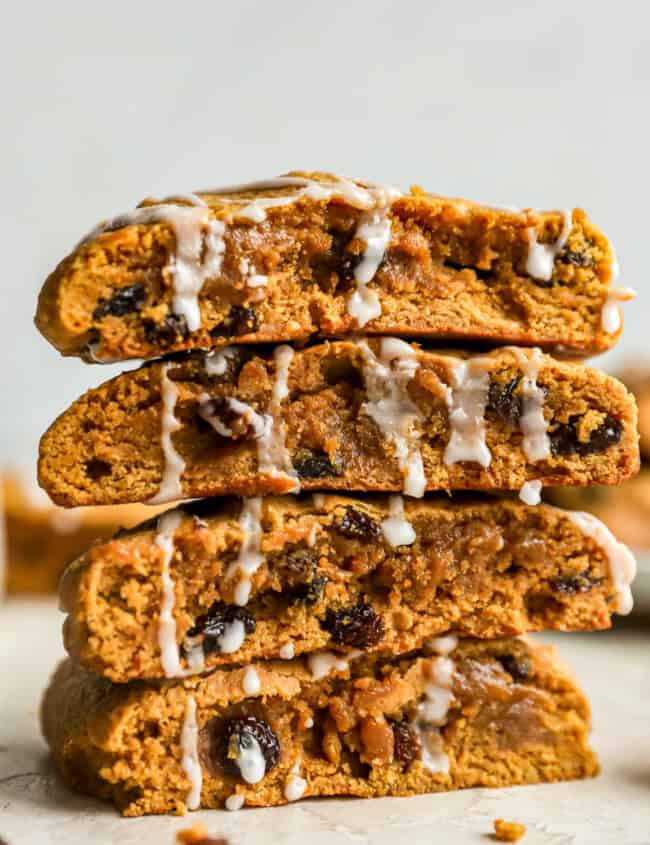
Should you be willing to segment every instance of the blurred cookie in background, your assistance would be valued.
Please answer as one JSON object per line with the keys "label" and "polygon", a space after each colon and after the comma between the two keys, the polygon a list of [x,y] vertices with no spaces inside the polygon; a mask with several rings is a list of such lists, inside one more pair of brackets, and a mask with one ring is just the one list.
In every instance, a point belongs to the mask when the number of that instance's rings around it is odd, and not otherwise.
{"label": "blurred cookie in background", "polygon": [[2,509],[0,531],[0,546],[4,535],[4,570],[0,559],[0,593],[31,595],[56,593],[59,577],[65,566],[97,540],[105,540],[121,528],[129,528],[151,517],[164,508],[141,505],[122,505],[103,507],[83,507],[67,509],[53,505],[43,491],[16,473],[4,473],[0,480]]}

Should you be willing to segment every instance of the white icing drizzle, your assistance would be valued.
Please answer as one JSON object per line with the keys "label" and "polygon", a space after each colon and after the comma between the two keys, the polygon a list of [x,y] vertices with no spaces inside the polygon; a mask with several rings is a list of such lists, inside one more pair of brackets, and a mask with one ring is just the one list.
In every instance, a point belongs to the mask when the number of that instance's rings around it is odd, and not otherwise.
{"label": "white icing drizzle", "polygon": [[285,783],[284,790],[284,796],[288,802],[294,802],[302,798],[307,788],[307,783],[305,779],[300,776],[300,767],[298,762],[292,768]]}
{"label": "white icing drizzle", "polygon": [[435,773],[447,773],[449,769],[449,761],[445,753],[438,729],[445,724],[449,707],[453,697],[454,662],[448,657],[443,656],[432,659],[429,669],[429,677],[424,689],[425,697],[419,706],[413,727],[422,742],[422,765],[429,771]]}
{"label": "white icing drizzle", "polygon": [[247,604],[250,595],[251,585],[251,577],[265,560],[260,550],[262,535],[261,517],[262,513],[262,497],[257,497],[248,499],[244,499],[239,519],[239,526],[243,535],[238,557],[229,566],[225,574],[226,580],[238,574],[242,575],[235,591],[234,602],[241,606]]}
{"label": "white icing drizzle", "polygon": [[317,181],[302,177],[282,176],[276,178],[200,191],[198,193],[205,195],[219,195],[223,202],[242,202],[237,199],[227,199],[227,194],[240,194],[251,191],[275,190],[288,187],[296,187],[295,192],[276,197],[258,197],[234,213],[234,217],[259,222],[266,220],[266,209],[290,205],[303,197],[317,201],[326,200],[336,197],[342,199],[353,207],[368,210],[387,205],[402,195],[399,190],[390,186],[369,183],[362,185],[344,177],[334,176],[334,181]]}
{"label": "white icing drizzle", "polygon": [[[285,444],[285,424],[279,417],[282,402],[289,393],[288,382],[289,370],[294,351],[287,344],[276,347],[274,352],[275,368],[275,378],[271,400],[265,414],[258,413],[252,406],[233,397],[227,399],[227,406],[238,415],[243,417],[252,428],[257,445],[259,473],[289,479],[293,485],[291,492],[297,492],[300,487],[290,456]],[[203,394],[199,397],[199,413],[222,436],[231,437],[232,430],[217,416],[206,411],[205,415],[201,414],[200,406],[210,400],[209,394]],[[227,365],[226,349],[218,359],[207,355],[204,360],[207,372],[223,374]]]}
{"label": "white icing drizzle", "polygon": [[444,463],[449,466],[462,461],[475,461],[485,468],[491,464],[491,454],[486,442],[485,412],[488,396],[490,380],[485,361],[480,358],[473,359],[450,359],[452,388],[447,397],[449,413],[450,437],[444,453]]}
{"label": "white icing drizzle", "polygon": [[349,661],[330,651],[313,652],[307,656],[307,661],[313,678],[316,680],[322,679],[334,671],[340,672],[349,670]]}
{"label": "white icing drizzle", "polygon": [[161,663],[165,676],[169,678],[176,677],[180,674],[180,661],[179,652],[176,636],[176,622],[173,613],[175,602],[174,582],[170,574],[170,563],[174,550],[174,533],[182,519],[182,512],[176,509],[165,513],[158,519],[158,529],[154,542],[162,551],[161,583],[162,587],[159,618],[158,638],[161,654]]}
{"label": "white icing drizzle", "polygon": [[182,761],[182,768],[190,780],[191,788],[186,798],[186,803],[189,810],[199,809],[202,784],[202,771],[199,756],[198,743],[199,731],[196,716],[196,701],[192,695],[187,695],[185,715],[181,733]]}
{"label": "white icing drizzle", "polygon": [[532,277],[540,280],[549,281],[552,276],[555,258],[564,247],[571,231],[572,223],[572,210],[563,210],[563,226],[557,240],[550,244],[544,244],[538,243],[536,226],[528,229],[529,248],[525,271]]}
{"label": "white icing drizzle", "polygon": [[522,450],[529,461],[534,462],[550,458],[550,439],[548,435],[548,424],[544,415],[545,392],[537,383],[540,369],[543,363],[543,356],[540,349],[524,350],[517,347],[509,347],[517,357],[522,370],[521,393],[523,401],[520,422],[520,428],[523,435]]}
{"label": "white icing drizzle", "polygon": [[309,729],[313,727],[314,723],[314,721],[312,717],[308,717],[305,721],[305,728]]}
{"label": "white icing drizzle", "polygon": [[525,504],[533,506],[538,505],[541,501],[541,496],[542,484],[541,480],[532,480],[524,483],[519,492],[519,499]]}
{"label": "white icing drizzle", "polygon": [[287,642],[280,647],[279,651],[279,655],[281,659],[286,660],[292,660],[295,656],[295,647],[293,642]]}
{"label": "white icing drizzle", "polygon": [[238,347],[234,346],[230,346],[207,353],[204,358],[204,365],[207,375],[212,376],[220,376],[226,374],[230,360],[236,358],[238,354]]}
{"label": "white icing drizzle", "polygon": [[241,809],[245,804],[245,798],[243,795],[234,793],[226,798],[225,805],[226,809],[230,811],[237,811]]}
{"label": "white icing drizzle", "polygon": [[196,674],[202,672],[205,667],[205,656],[202,638],[193,638],[186,636],[184,640],[184,649],[188,666],[188,670],[180,675],[187,675]]}
{"label": "white icing drizzle", "polygon": [[172,301],[173,313],[185,317],[189,331],[193,332],[201,327],[201,315],[198,297],[205,281],[209,278],[215,278],[220,273],[225,250],[224,238],[226,226],[222,221],[210,219],[207,209],[194,208],[184,210],[194,212],[191,216],[185,213],[170,219],[176,236],[176,255],[170,256],[169,265],[174,285],[174,293]]}
{"label": "white icing drizzle", "polygon": [[224,632],[217,640],[220,653],[234,653],[240,649],[244,641],[246,633],[243,621],[236,619],[231,622],[224,625]]}
{"label": "white icing drizzle", "polygon": [[160,380],[163,409],[161,417],[161,446],[163,451],[164,461],[163,473],[158,492],[148,500],[148,504],[157,504],[169,502],[182,497],[182,487],[181,480],[185,467],[185,463],[174,447],[171,434],[181,428],[181,424],[177,419],[174,412],[178,395],[178,391],[174,382],[169,379],[168,372],[172,364],[164,363],[160,368]]}
{"label": "white icing drizzle", "polygon": [[578,511],[564,511],[567,517],[582,531],[584,535],[592,539],[602,549],[609,561],[610,571],[617,595],[615,601],[614,610],[621,615],[626,615],[630,613],[633,607],[633,598],[630,586],[636,575],[637,565],[633,554],[626,545],[618,541],[604,523],[592,514]]}
{"label": "white icing drizzle", "polygon": [[383,258],[391,237],[391,220],[389,216],[389,205],[365,213],[361,218],[354,237],[366,242],[366,247],[361,260],[354,271],[354,276],[357,283],[357,288],[347,301],[348,313],[356,319],[359,327],[365,326],[368,322],[381,314],[381,306],[377,293],[368,289],[367,285],[374,277]]}
{"label": "white icing drizzle", "polygon": [[611,287],[601,313],[601,326],[604,331],[609,334],[613,334],[619,331],[622,320],[619,302],[632,300],[637,296],[637,292],[633,289],[629,287]]}
{"label": "white icing drizzle", "polygon": [[365,340],[357,342],[364,359],[363,375],[368,398],[361,410],[373,419],[384,436],[393,446],[398,464],[403,476],[403,491],[409,496],[422,497],[426,488],[426,482],[419,442],[421,434],[416,425],[423,417],[408,393],[408,384],[413,378],[419,366],[416,350],[408,344],[395,338],[381,338],[379,359],[372,351]]}
{"label": "white icing drizzle", "polygon": [[[82,244],[106,232],[132,225],[164,222],[170,225],[175,235],[176,243],[175,251],[169,255],[167,267],[173,282],[173,313],[185,317],[189,331],[195,331],[201,327],[201,318],[198,295],[206,279],[216,277],[220,272],[225,250],[225,223],[210,218],[210,210],[202,199],[194,194],[171,197],[154,205],[142,207],[116,217],[99,225],[82,240]],[[173,200],[191,202],[190,206],[173,204]]]}
{"label": "white icing drizzle", "polygon": [[381,522],[381,526],[384,537],[390,546],[394,548],[406,545],[412,545],[416,538],[416,533],[410,521],[406,520],[402,495],[394,495],[389,497],[389,517]]}
{"label": "white icing drizzle", "polygon": [[247,738],[247,743],[246,748],[238,745],[236,755],[233,760],[240,772],[242,778],[249,784],[255,784],[259,782],[264,778],[266,771],[266,761],[259,744],[255,738],[249,735]]}
{"label": "white icing drizzle", "polygon": [[251,696],[257,695],[261,689],[261,682],[258,674],[254,666],[248,666],[244,672],[243,683],[243,688],[246,695]]}
{"label": "white icing drizzle", "polygon": [[242,258],[239,263],[239,269],[246,282],[246,286],[250,288],[266,287],[268,283],[268,276],[262,274],[258,274],[247,258]]}
{"label": "white icing drizzle", "polygon": [[458,644],[458,636],[451,634],[441,636],[432,638],[426,641],[426,646],[428,650],[442,656],[447,656],[454,651]]}

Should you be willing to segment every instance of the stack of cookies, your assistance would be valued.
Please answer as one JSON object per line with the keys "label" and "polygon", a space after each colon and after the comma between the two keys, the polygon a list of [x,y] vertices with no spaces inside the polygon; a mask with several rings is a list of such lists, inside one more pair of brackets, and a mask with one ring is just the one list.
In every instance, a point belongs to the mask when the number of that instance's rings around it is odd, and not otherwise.
{"label": "stack of cookies", "polygon": [[612,246],[582,211],[552,212],[497,208],[321,174],[298,173],[268,181],[149,201],[93,230],[48,278],[40,297],[36,325],[60,352],[98,362],[145,359],[145,363],[87,392],[56,420],[42,439],[38,479],[54,501],[63,507],[193,500],[95,546],[68,567],[60,586],[68,660],[57,669],[43,701],[43,728],[57,765],[71,786],[112,799],[126,815],[280,804],[315,795],[407,795],[481,785],[493,787],[594,776],[599,766],[588,744],[589,704],[552,651],[523,636],[528,631],[602,629],[631,607],[632,556],[596,519],[538,503],[544,485],[617,484],[639,468],[635,402],[617,380],[559,356],[583,357],[612,347],[621,330],[618,302],[631,292],[612,287],[616,264]]}

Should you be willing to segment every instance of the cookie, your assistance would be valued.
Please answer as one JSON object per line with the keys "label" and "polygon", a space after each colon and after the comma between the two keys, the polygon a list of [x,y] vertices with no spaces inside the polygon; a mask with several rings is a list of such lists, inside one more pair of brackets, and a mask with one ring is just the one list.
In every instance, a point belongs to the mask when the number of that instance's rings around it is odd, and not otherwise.
{"label": "cookie", "polygon": [[545,492],[545,499],[560,506],[590,513],[606,524],[616,537],[636,550],[650,552],[650,467],[643,466],[638,475],[628,480],[622,486],[586,488],[553,488]]}
{"label": "cookie", "polygon": [[350,661],[325,653],[303,660],[252,664],[182,681],[112,685],[69,660],[59,667],[46,691],[42,709],[42,726],[56,764],[66,781],[77,790],[112,800],[125,816],[153,813],[184,813],[187,809],[279,805],[308,797],[410,795],[478,786],[500,787],[594,776],[600,767],[588,744],[590,717],[587,701],[550,649],[517,639],[482,641],[469,639],[443,655],[416,654],[392,660],[365,657]]}
{"label": "cookie", "polygon": [[609,627],[611,613],[630,611],[633,556],[594,520],[590,526],[575,522],[572,515],[546,505],[534,507],[515,501],[484,498],[402,500],[400,496],[356,498],[317,494],[239,502],[208,500],[188,504],[93,548],[71,565],[61,583],[61,606],[67,613],[63,634],[67,651],[89,669],[119,683],[141,678],[181,677],[227,665],[346,648],[392,655],[419,649],[429,639],[453,631],[456,635],[494,638],[536,630],[588,630]]}
{"label": "cookie", "polygon": [[192,353],[127,372],[86,393],[54,422],[40,443],[39,482],[57,504],[67,506],[145,501],[156,503],[177,499],[227,494],[250,496],[314,489],[337,490],[400,491],[419,497],[427,490],[480,490],[521,489],[529,500],[538,485],[617,484],[639,468],[635,401],[620,382],[584,365],[557,361],[538,351],[507,347],[482,355],[428,351],[394,338],[326,343],[296,351],[284,345],[266,353],[244,345],[208,354]]}
{"label": "cookie", "polygon": [[180,350],[212,348],[235,342],[304,342],[314,337],[339,337],[362,330],[368,334],[431,338],[448,342],[534,345],[582,356],[611,348],[621,332],[618,302],[634,295],[629,289],[611,287],[617,272],[615,255],[607,239],[580,210],[543,212],[498,208],[427,193],[416,187],[407,195],[393,188],[322,174],[295,173],[278,179],[172,197],[161,202],[146,200],[136,210],[100,224],[65,258],[43,285],[35,321],[43,335],[64,354],[100,361],[150,358]]}
{"label": "cookie", "polygon": [[6,589],[9,594],[50,594],[56,592],[60,576],[67,564],[86,551],[94,542],[108,539],[122,527],[129,528],[150,517],[152,513],[160,509],[135,504],[110,506],[103,508],[64,509],[54,506],[38,487],[33,490],[16,475],[4,475],[0,481],[3,505],[0,519],[4,519],[5,537],[5,573]]}

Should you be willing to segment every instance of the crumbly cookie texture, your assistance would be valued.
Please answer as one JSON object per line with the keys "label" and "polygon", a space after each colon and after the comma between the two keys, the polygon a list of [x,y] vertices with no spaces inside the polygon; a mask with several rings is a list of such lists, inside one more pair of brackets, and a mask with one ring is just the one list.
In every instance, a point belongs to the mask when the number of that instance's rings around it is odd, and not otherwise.
{"label": "crumbly cookie texture", "polygon": [[619,483],[639,468],[635,400],[617,380],[580,364],[560,362],[537,351],[505,347],[483,355],[426,351],[393,337],[380,340],[329,342],[297,351],[282,345],[270,353],[242,346],[210,354],[193,353],[169,361],[155,362],[121,375],[86,393],[54,422],[40,443],[39,481],[55,502],[65,506],[165,500],[227,494],[250,496],[307,489],[401,491],[416,497],[428,490],[479,489],[520,489],[525,483],[578,485]]}
{"label": "crumbly cookie texture", "polygon": [[0,519],[4,519],[5,537],[5,587],[8,594],[51,594],[56,592],[60,576],[67,565],[95,542],[108,539],[121,528],[129,528],[151,516],[152,508],[135,504],[93,508],[65,509],[54,506],[37,487],[33,493],[20,477],[6,474],[0,479],[2,504]]}
{"label": "crumbly cookie texture", "polygon": [[531,345],[582,355],[610,349],[620,334],[621,322],[617,302],[629,294],[610,285],[617,272],[615,255],[607,239],[578,208],[572,212],[501,209],[427,193],[415,187],[408,195],[391,188],[319,173],[295,173],[278,180],[145,202],[139,209],[101,224],[66,257],[46,281],[40,297],[35,322],[44,336],[63,353],[100,361],[148,358],[175,351],[216,347],[231,342],[304,342],[313,337],[335,337],[363,330],[370,334]]}
{"label": "crumbly cookie texture", "polygon": [[[67,782],[76,789],[112,800],[126,816],[150,813],[184,813],[186,809],[278,805],[306,797],[344,795],[362,797],[415,794],[477,786],[495,787],[595,776],[600,767],[588,744],[590,716],[586,699],[549,649],[516,638],[490,641],[463,640],[449,656],[414,656],[386,661],[366,658],[329,665],[330,673],[300,660],[262,663],[215,672],[205,677],[158,684],[112,685],[69,660],[59,667],[46,691],[42,709],[43,730],[56,763]],[[256,676],[255,692],[248,692],[251,672]]]}
{"label": "crumbly cookie texture", "polygon": [[[368,500],[322,494],[268,499],[260,506],[257,569],[243,570],[238,566],[249,540],[241,525],[247,508],[215,499],[194,503],[93,548],[70,566],[61,582],[61,606],[67,613],[63,634],[68,652],[90,670],[117,682],[194,672],[256,660],[298,655],[325,649],[354,649],[392,654],[406,653],[451,630],[457,635],[491,638],[544,629],[587,630],[609,627],[611,614],[629,592],[628,580],[617,572],[617,562],[562,511],[546,505],[530,506],[511,500],[430,498],[400,502],[377,496]],[[173,582],[171,613],[175,629],[167,635],[162,610],[170,601],[162,579],[165,570]],[[163,657],[165,635],[178,657],[171,670]],[[161,542],[169,519],[176,519],[169,546]],[[247,590],[241,605],[242,583]]]}

